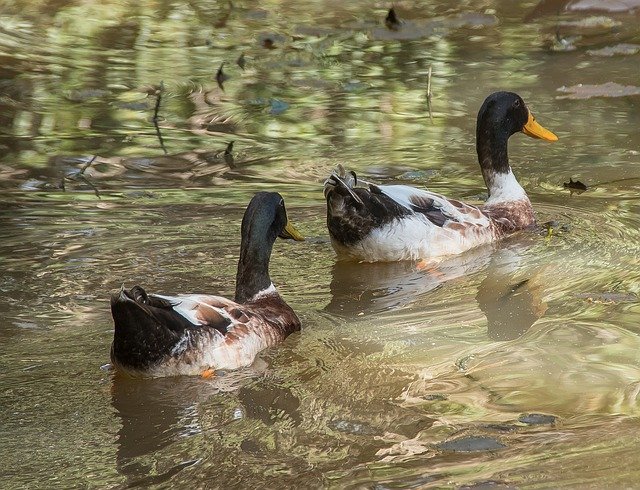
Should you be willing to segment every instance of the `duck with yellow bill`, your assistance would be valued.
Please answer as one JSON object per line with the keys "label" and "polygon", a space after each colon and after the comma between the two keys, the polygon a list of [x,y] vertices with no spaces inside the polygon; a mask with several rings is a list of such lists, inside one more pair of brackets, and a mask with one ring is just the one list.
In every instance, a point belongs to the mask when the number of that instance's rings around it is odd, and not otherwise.
{"label": "duck with yellow bill", "polygon": [[482,205],[469,204],[426,190],[404,185],[378,185],[359,180],[354,172],[347,173],[341,165],[325,182],[324,191],[327,203],[327,224],[332,244],[340,259],[370,262],[385,261],[420,260],[428,261],[449,255],[458,254],[477,246],[497,240],[516,231],[535,225],[535,216],[529,197],[516,179],[509,163],[507,148],[508,139],[519,131],[531,137],[556,142],[557,136],[539,124],[519,95],[511,92],[496,92],[487,97],[478,113],[476,131],[476,148],[482,175],[489,192],[489,199]]}
{"label": "duck with yellow bill", "polygon": [[233,369],[251,365],[259,352],[284,340],[289,334],[300,329],[300,322],[296,314],[278,293],[269,276],[269,265],[272,249],[277,237],[298,240],[304,239],[288,220],[283,198],[276,192],[259,192],[253,197],[244,214],[241,227],[241,243],[234,300],[205,294],[187,294],[175,295],[149,294],[138,285],[127,291],[123,288],[111,297],[111,309],[115,327],[110,359],[117,370],[134,376],[211,375],[216,370]]}

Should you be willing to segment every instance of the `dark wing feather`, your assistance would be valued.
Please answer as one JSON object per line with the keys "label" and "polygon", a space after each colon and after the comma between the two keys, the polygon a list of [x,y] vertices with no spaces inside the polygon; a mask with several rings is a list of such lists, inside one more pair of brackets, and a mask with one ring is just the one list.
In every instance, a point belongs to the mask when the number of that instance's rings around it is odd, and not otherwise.
{"label": "dark wing feather", "polygon": [[414,212],[422,214],[432,223],[439,227],[443,227],[447,221],[458,221],[452,215],[445,212],[441,206],[439,206],[437,201],[432,198],[418,195],[415,195],[410,197],[411,208]]}
{"label": "dark wing feather", "polygon": [[157,301],[163,301],[171,305],[165,309],[172,311],[173,315],[186,319],[189,323],[191,328],[201,328],[206,327],[214,329],[225,335],[229,326],[232,322],[232,318],[227,314],[226,309],[230,307],[239,307],[236,303],[225,298],[216,296],[194,294],[196,295],[184,295],[172,296],[150,295],[149,297]]}

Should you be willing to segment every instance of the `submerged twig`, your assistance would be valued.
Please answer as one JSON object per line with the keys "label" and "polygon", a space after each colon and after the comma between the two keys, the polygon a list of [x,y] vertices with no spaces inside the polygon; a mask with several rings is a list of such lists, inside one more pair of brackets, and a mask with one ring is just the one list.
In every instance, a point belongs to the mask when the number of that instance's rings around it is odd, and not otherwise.
{"label": "submerged twig", "polygon": [[97,156],[98,155],[94,155],[80,170],[78,175],[83,175],[84,173],[91,164],[96,160]]}
{"label": "submerged twig", "polygon": [[83,174],[91,165],[96,159],[98,155],[93,155],[93,157],[82,167],[77,175],[79,178],[93,189],[98,199],[100,199],[100,195],[98,190],[96,186]]}
{"label": "submerged twig", "polygon": [[161,103],[162,93],[164,90],[164,85],[162,80],[156,92],[156,102],[154,111],[154,115],[152,119],[161,147],[165,155],[168,153],[165,146],[158,123],[158,118],[159,110]]}
{"label": "submerged twig", "polygon": [[155,92],[156,98],[156,102],[154,110],[154,114],[153,119],[154,123],[157,122],[159,110],[161,103],[162,93],[164,89],[164,85],[162,80],[159,86],[156,90]]}
{"label": "submerged twig", "polygon": [[223,68],[224,64],[224,62],[222,62],[216,74],[216,81],[219,87],[223,92],[224,90],[224,85],[223,87],[224,82],[229,78],[224,74]]}
{"label": "submerged twig", "polygon": [[225,162],[231,168],[235,167],[234,166],[234,158],[232,153],[233,149],[234,141],[230,141],[227,146],[225,150],[223,155]]}
{"label": "submerged twig", "polygon": [[83,174],[79,174],[78,177],[90,187],[93,189],[98,199],[101,199],[98,188],[85,176]]}
{"label": "submerged twig", "polygon": [[69,176],[63,175],[61,181],[60,186],[63,192],[67,192],[66,191],[65,179],[74,180],[81,180],[90,187],[92,188],[99,200],[101,197],[98,189],[84,174],[85,172],[97,158],[97,155],[93,155],[91,159],[81,167],[79,171]]}
{"label": "submerged twig", "polygon": [[432,66],[430,65],[428,70],[427,91],[426,98],[427,96],[427,106],[429,115],[431,122],[433,122],[432,103],[432,92],[431,88],[432,70]]}

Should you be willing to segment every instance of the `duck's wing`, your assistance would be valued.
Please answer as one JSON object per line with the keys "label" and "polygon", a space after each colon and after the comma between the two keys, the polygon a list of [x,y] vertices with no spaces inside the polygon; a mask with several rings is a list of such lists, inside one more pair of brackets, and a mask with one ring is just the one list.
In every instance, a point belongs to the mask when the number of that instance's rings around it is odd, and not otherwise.
{"label": "duck's wing", "polygon": [[292,309],[275,293],[248,304],[239,304],[224,297],[198,294],[172,296],[146,293],[141,287],[136,286],[130,290],[122,289],[111,297],[111,307],[115,328],[111,354],[112,361],[118,368],[135,375],[159,376],[181,374],[199,374],[212,369],[233,369],[251,364],[259,352],[283,340],[293,331],[299,329],[300,323]]}
{"label": "duck's wing", "polygon": [[[203,294],[179,295],[172,296],[155,294],[150,294],[148,297],[150,302],[171,311],[174,315],[179,315],[185,319],[192,327],[205,327],[214,329],[225,335],[232,323],[242,314],[237,303],[223,297]],[[237,310],[235,317],[229,314]]]}
{"label": "duck's wing", "polygon": [[392,222],[406,218],[418,217],[424,227],[448,228],[459,229],[463,226],[489,226],[490,220],[478,207],[469,205],[456,200],[448,199],[439,194],[405,185],[376,185],[358,179],[354,173],[347,173],[340,167],[325,182],[324,191],[327,202],[327,224],[332,237],[343,245],[352,245],[363,239],[376,229],[381,229]]}
{"label": "duck's wing", "polygon": [[396,203],[412,213],[425,216],[432,224],[441,227],[445,227],[461,225],[471,225],[488,226],[490,222],[489,218],[479,207],[467,204],[457,200],[447,198],[439,194],[405,185],[384,185],[380,186],[369,184],[371,191],[381,193],[391,199]]}
{"label": "duck's wing", "polygon": [[199,295],[185,296],[148,295],[141,287],[136,286],[130,290],[122,289],[111,297],[111,309],[115,327],[111,355],[113,363],[130,371],[145,372],[160,364],[165,363],[168,358],[175,357],[199,342],[201,338],[207,337],[209,343],[221,342],[233,321],[231,317],[223,312],[231,301],[219,297]]}

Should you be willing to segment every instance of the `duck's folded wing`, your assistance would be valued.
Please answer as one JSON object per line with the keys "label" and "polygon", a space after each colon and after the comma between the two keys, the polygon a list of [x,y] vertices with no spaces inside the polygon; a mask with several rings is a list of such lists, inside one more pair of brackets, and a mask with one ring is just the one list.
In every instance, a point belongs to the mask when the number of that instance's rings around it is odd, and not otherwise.
{"label": "duck's folded wing", "polygon": [[238,309],[239,305],[234,302],[223,297],[217,296],[197,294],[171,296],[154,294],[149,296],[151,301],[162,302],[174,313],[179,315],[185,319],[192,325],[196,327],[208,327],[213,328],[224,334],[226,334],[231,324],[237,322],[244,314]]}
{"label": "duck's folded wing", "polygon": [[[200,362],[204,365],[214,366],[218,369],[233,369],[251,364],[259,352],[285,339],[292,330],[296,330],[299,322],[292,311],[292,317],[276,309],[269,314],[269,308],[262,307],[262,314],[252,310],[250,306],[240,304],[219,296],[197,295],[186,295],[170,296],[158,295],[155,297],[172,304],[172,310],[183,317],[190,323],[198,327],[199,333],[192,332],[191,337],[199,335],[208,339],[205,349],[201,344],[198,350],[202,354]],[[174,353],[181,353],[177,348]],[[268,319],[264,315],[266,311]]]}
{"label": "duck's folded wing", "polygon": [[398,204],[411,212],[425,216],[430,222],[440,227],[444,227],[450,224],[459,223],[487,226],[489,222],[488,218],[478,207],[469,205],[453,199],[448,199],[441,195],[424,190],[404,185],[385,185],[381,186],[370,184],[371,192],[383,194]]}

